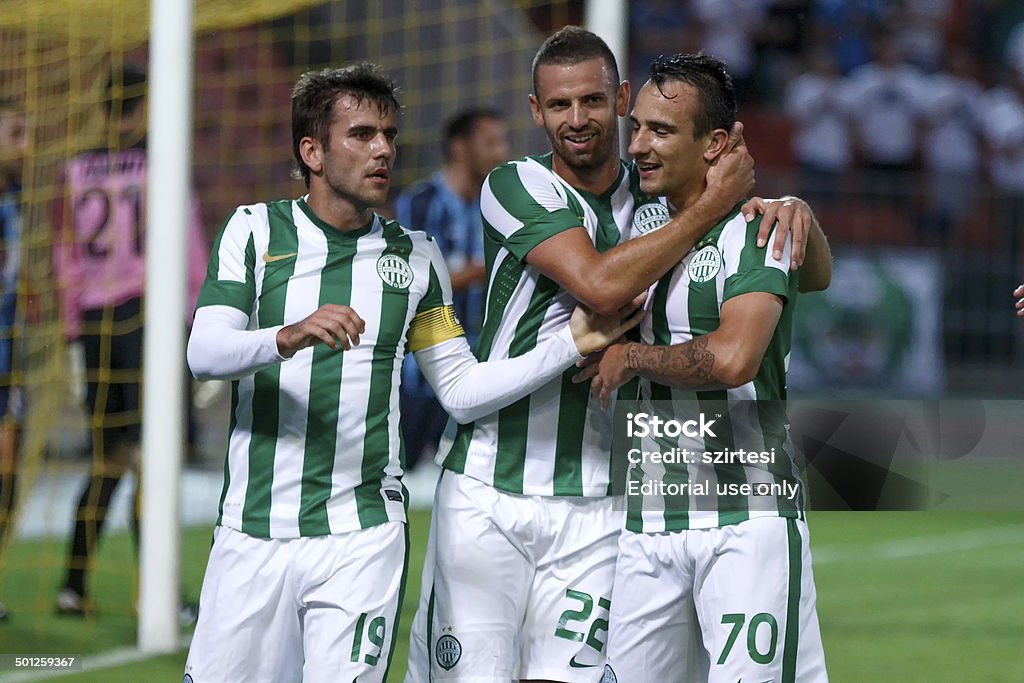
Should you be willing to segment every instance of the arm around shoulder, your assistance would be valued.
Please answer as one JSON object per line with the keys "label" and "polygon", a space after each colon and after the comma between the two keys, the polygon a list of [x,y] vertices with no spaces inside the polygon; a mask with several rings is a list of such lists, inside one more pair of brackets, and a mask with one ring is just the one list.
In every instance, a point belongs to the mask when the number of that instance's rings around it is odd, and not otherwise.
{"label": "arm around shoulder", "polygon": [[560,374],[582,358],[573,341],[572,335],[567,327],[525,354],[512,358],[488,362],[478,362],[470,350],[465,338],[460,336],[415,352],[416,363],[435,392],[440,403],[457,422],[464,424],[488,415],[531,393]]}
{"label": "arm around shoulder", "polygon": [[532,249],[526,256],[527,261],[572,294],[578,301],[601,315],[613,315],[677,264],[716,223],[721,218],[714,204],[700,200],[685,211],[678,214],[660,229],[646,235],[621,243],[605,252],[598,252],[586,231],[581,228],[568,230],[549,238]]}

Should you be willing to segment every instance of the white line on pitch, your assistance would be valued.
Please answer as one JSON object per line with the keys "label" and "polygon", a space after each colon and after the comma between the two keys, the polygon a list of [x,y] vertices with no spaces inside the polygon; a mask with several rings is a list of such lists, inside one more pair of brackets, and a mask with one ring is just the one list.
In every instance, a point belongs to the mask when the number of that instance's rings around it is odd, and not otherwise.
{"label": "white line on pitch", "polygon": [[835,562],[886,559],[896,559],[957,552],[1004,545],[1013,545],[1024,544],[1024,526],[1014,526],[992,527],[919,537],[914,537],[866,545],[832,545],[821,547],[815,547],[812,539],[812,556],[815,565]]}
{"label": "white line on pitch", "polygon": [[[145,653],[134,647],[125,647],[80,658],[83,667],[73,670],[34,670],[16,671],[0,674],[0,683],[28,683],[38,681],[46,681],[85,672],[95,671],[113,668],[150,659],[160,655]],[[188,647],[191,636],[184,636],[179,645],[182,650]],[[41,655],[45,656],[59,656],[57,655]]]}

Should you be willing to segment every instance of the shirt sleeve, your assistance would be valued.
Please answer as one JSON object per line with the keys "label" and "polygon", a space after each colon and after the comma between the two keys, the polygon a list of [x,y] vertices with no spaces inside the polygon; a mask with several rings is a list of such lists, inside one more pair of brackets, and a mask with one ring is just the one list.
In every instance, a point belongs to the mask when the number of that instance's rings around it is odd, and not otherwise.
{"label": "shirt sleeve", "polygon": [[776,227],[772,230],[765,247],[756,247],[756,237],[760,222],[760,215],[748,224],[740,217],[725,229],[720,241],[724,265],[727,270],[722,302],[739,295],[754,292],[768,292],[787,299],[791,296],[790,289],[796,282],[796,274],[790,272],[792,249],[792,237],[786,239],[781,259],[776,260],[768,246],[774,244]]}
{"label": "shirt sleeve", "polygon": [[429,279],[426,291],[418,303],[416,313],[411,321],[407,337],[407,351],[415,352],[457,337],[464,337],[465,333],[453,307],[450,277],[443,256],[433,240],[425,239],[424,246],[430,260]]}
{"label": "shirt sleeve", "polygon": [[285,360],[279,353],[276,339],[277,333],[283,326],[252,330],[247,329],[249,316],[233,307],[224,305],[207,305],[197,309],[187,348],[187,361],[194,378],[201,380],[236,380],[253,374],[262,369]]}
{"label": "shirt sleeve", "polygon": [[250,214],[245,207],[239,207],[223,226],[213,246],[204,282],[198,296],[197,308],[214,305],[229,306],[249,315],[255,302],[255,248],[251,227],[247,218]]}
{"label": "shirt sleeve", "polygon": [[565,326],[562,330],[542,342],[529,352],[513,358],[481,363],[477,361],[464,337],[449,340],[414,353],[416,361],[444,409],[459,423],[467,423],[488,415],[531,393],[559,375],[582,358],[575,345],[569,327]]}
{"label": "shirt sleeve", "polygon": [[556,234],[575,227],[583,227],[583,218],[570,208],[565,188],[541,165],[531,161],[517,161],[500,166],[488,175],[481,192],[481,211],[486,230],[522,263],[533,248]]}

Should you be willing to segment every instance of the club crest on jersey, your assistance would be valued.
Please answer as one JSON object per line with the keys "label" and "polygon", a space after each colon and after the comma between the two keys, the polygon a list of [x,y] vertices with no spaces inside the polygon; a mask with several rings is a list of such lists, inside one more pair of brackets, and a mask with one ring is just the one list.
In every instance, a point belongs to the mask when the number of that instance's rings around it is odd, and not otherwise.
{"label": "club crest on jersey", "polygon": [[446,634],[441,636],[437,641],[435,648],[435,656],[438,663],[445,671],[450,670],[457,664],[461,657],[462,651],[461,643],[454,636]]}
{"label": "club crest on jersey", "polygon": [[689,278],[692,282],[702,283],[711,280],[717,275],[721,268],[722,262],[722,257],[720,252],[716,246],[712,245],[708,245],[696,253],[691,259],[687,267],[687,271]]}
{"label": "club crest on jersey", "polygon": [[634,228],[641,234],[645,234],[660,228],[670,220],[669,212],[666,206],[657,202],[653,202],[642,205],[634,211],[633,222]]}
{"label": "club crest on jersey", "polygon": [[604,670],[602,678],[600,683],[617,683],[617,677],[614,671],[611,666],[606,664]]}
{"label": "club crest on jersey", "polygon": [[376,264],[376,269],[379,276],[383,282],[392,287],[398,289],[408,289],[413,281],[414,276],[413,271],[407,260],[401,256],[392,253],[381,255]]}

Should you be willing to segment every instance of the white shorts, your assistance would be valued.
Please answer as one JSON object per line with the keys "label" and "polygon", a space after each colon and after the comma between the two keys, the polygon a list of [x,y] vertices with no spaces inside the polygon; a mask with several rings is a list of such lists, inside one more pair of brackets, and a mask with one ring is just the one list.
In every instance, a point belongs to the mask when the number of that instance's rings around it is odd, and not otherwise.
{"label": "white shorts", "polygon": [[387,678],[400,608],[400,591],[405,579],[408,545],[406,527],[403,522],[389,522],[377,526],[337,535],[286,539],[259,539],[226,527],[217,527],[201,591],[199,616],[186,663],[186,679],[198,683],[275,683],[295,681],[333,683],[340,680],[383,681]]}
{"label": "white shorts", "polygon": [[806,522],[769,516],[719,528],[652,534],[624,531],[619,542],[605,683],[659,683],[704,681],[723,683],[773,681],[777,683],[815,683],[828,681],[815,605],[816,601]]}
{"label": "white shorts", "polygon": [[604,665],[610,600],[618,538],[623,522],[623,511],[614,498],[584,498],[525,496],[505,493],[468,476],[445,471],[437,488],[425,573],[434,559],[432,587],[426,584],[413,629],[408,681],[426,681],[425,659],[429,652],[431,681],[509,681],[515,679],[545,679],[557,681],[598,680]]}

